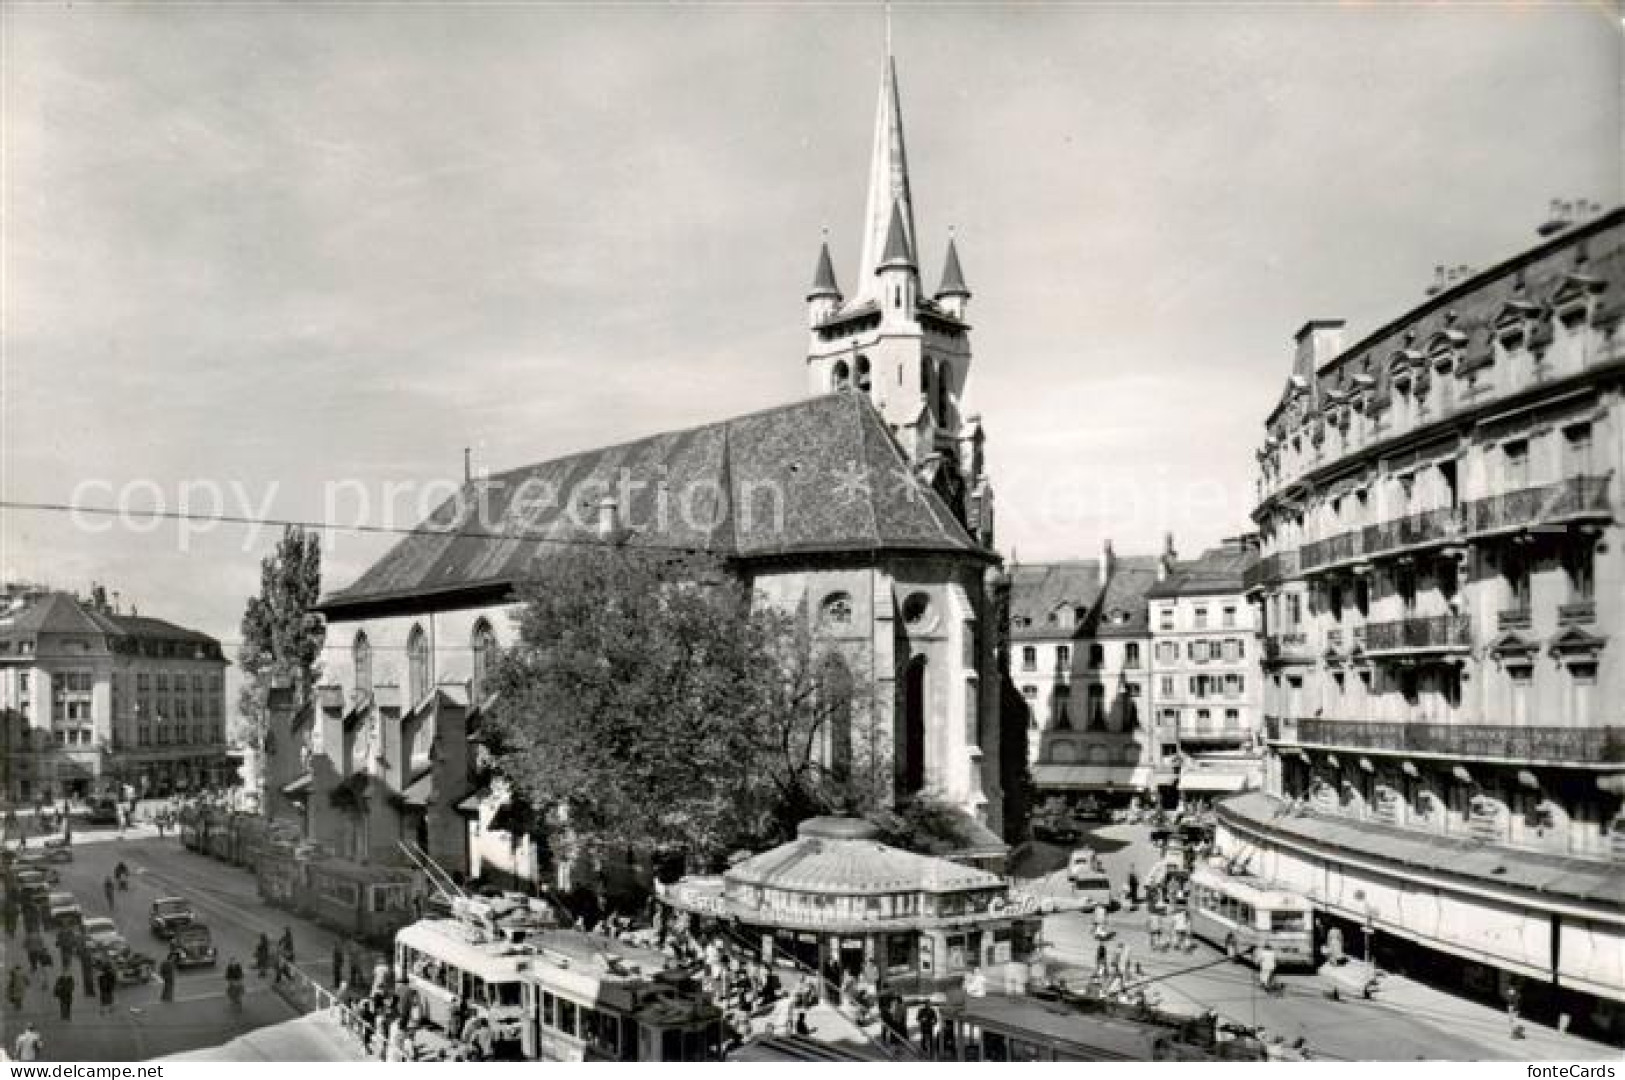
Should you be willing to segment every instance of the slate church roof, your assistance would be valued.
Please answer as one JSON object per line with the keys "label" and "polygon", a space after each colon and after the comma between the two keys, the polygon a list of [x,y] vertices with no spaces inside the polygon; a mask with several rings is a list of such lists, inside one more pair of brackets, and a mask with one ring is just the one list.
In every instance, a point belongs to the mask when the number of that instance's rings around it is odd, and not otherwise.
{"label": "slate church roof", "polygon": [[324,597],[320,609],[330,615],[405,599],[472,591],[502,592],[527,576],[533,560],[568,546],[603,542],[596,501],[625,493],[627,505],[615,505],[615,539],[630,549],[679,549],[739,560],[844,552],[944,553],[990,560],[995,557],[976,543],[935,493],[915,479],[907,457],[865,395],[839,392],[686,430],[662,433],[521,468],[468,484],[349,586]]}

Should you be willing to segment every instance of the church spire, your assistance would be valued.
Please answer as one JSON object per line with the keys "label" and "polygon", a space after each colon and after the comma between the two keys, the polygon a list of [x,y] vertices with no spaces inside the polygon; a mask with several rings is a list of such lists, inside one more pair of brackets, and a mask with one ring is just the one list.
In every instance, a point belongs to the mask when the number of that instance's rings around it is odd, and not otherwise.
{"label": "church spire", "polygon": [[941,281],[935,295],[938,300],[950,297],[964,297],[968,298],[971,294],[966,284],[957,251],[955,240],[950,236]]}
{"label": "church spire", "polygon": [[888,39],[887,55],[881,81],[874,133],[858,287],[860,299],[876,299],[878,286],[874,275],[883,262],[892,218],[900,219],[903,239],[910,254],[917,250],[916,235],[895,66]]}

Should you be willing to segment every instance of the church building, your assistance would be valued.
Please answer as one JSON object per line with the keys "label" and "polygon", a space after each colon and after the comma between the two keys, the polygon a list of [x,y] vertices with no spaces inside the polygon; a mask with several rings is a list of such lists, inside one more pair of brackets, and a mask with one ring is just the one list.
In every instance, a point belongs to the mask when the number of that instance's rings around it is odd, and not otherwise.
{"label": "church building", "polygon": [[945,244],[939,287],[929,295],[923,284],[895,66],[888,57],[882,74],[860,263],[849,295],[839,286],[827,242],[819,252],[808,304],[807,398],[765,410],[474,479],[355,581],[325,596],[319,609],[329,622],[321,685],[274,716],[266,805],[342,858],[374,866],[402,862],[401,840],[419,846],[444,866],[493,880],[536,880],[548,872],[525,830],[511,822],[501,780],[483,786],[466,745],[490,699],[486,683],[498,651],[513,640],[516,586],[562,543],[693,550],[715,556],[755,590],[761,602],[806,615],[824,659],[854,688],[847,730],[829,740],[830,753],[851,754],[853,767],[888,770],[897,800],[925,792],[962,810],[983,851],[1001,848],[1002,812],[992,492],[983,464],[983,431],[966,397],[971,363],[968,289],[952,239]]}

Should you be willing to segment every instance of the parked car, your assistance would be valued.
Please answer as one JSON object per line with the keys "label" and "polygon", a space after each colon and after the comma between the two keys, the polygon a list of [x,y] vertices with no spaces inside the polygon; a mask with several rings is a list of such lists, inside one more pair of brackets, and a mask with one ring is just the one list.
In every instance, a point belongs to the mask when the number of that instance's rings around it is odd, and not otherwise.
{"label": "parked car", "polygon": [[56,891],[48,894],[46,902],[46,911],[47,925],[54,930],[69,929],[78,931],[83,922],[83,911],[72,893],[63,891]]}
{"label": "parked car", "polygon": [[195,921],[175,928],[169,939],[171,954],[177,967],[212,966],[217,963],[217,951],[212,941],[212,935],[206,926]]}
{"label": "parked car", "polygon": [[1056,844],[1071,844],[1081,838],[1081,831],[1076,823],[1063,814],[1045,814],[1034,819],[1032,827],[1033,838],[1040,841]]}
{"label": "parked car", "polygon": [[87,817],[88,823],[94,825],[117,825],[121,820],[120,806],[114,799],[101,799],[94,803]]}
{"label": "parked car", "polygon": [[28,848],[20,851],[13,864],[19,869],[37,869],[46,873],[53,884],[60,880],[60,873],[51,864],[72,860],[71,849],[57,848]]}
{"label": "parked car", "polygon": [[112,918],[98,916],[84,919],[81,924],[80,931],[85,947],[91,951],[93,955],[101,954],[120,946],[128,947]]}
{"label": "parked car", "polygon": [[196,915],[188,901],[177,897],[162,897],[152,902],[149,914],[149,924],[153,933],[160,938],[168,939],[177,930],[196,921]]}

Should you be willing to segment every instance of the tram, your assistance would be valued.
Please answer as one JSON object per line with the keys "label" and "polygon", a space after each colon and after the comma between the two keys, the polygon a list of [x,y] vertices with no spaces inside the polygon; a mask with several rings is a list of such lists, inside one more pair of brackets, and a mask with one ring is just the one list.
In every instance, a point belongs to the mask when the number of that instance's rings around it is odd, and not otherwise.
{"label": "tram", "polygon": [[551,911],[543,902],[512,896],[501,898],[455,898],[452,918],[423,919],[401,929],[396,936],[396,968],[416,993],[428,1023],[457,1040],[467,1019],[476,1015],[490,1024],[498,1058],[556,1061],[721,1061],[722,1015],[683,973],[665,970],[665,955],[555,925]]}
{"label": "tram", "polygon": [[1261,1060],[1262,1050],[1250,1044],[1231,1046],[1221,1043],[1210,1045],[1182,1038],[1178,1028],[1121,1016],[1087,1012],[1065,1005],[1032,998],[991,997],[967,998],[961,1006],[943,1008],[942,1048],[946,1057],[957,1060],[1013,1062],[1124,1061],[1152,1062],[1175,1061]]}

